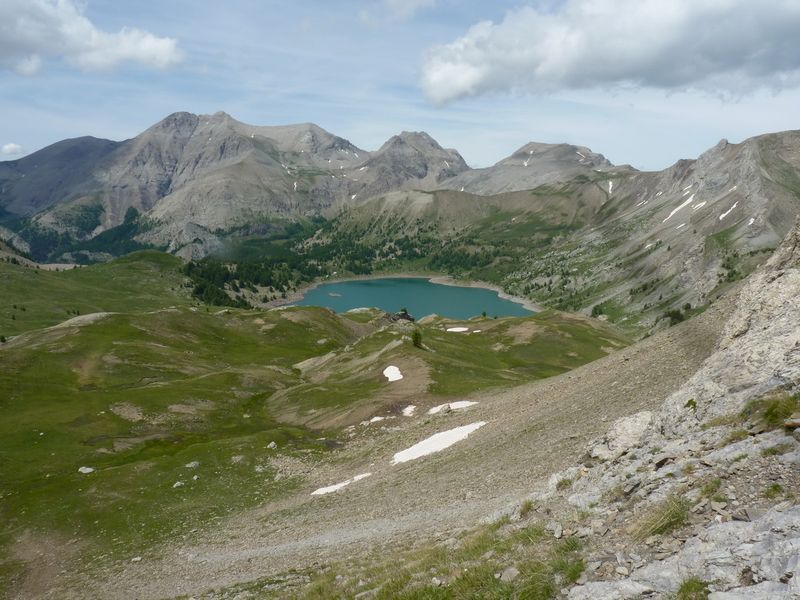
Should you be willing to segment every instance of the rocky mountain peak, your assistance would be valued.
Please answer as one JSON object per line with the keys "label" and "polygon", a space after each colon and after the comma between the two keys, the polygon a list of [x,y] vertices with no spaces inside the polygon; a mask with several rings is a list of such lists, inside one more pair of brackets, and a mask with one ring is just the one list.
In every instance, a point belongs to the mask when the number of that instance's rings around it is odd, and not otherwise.
{"label": "rocky mountain peak", "polygon": [[160,131],[169,134],[175,134],[185,138],[192,133],[197,126],[200,120],[200,116],[187,112],[176,112],[169,115],[146,131]]}
{"label": "rocky mountain peak", "polygon": [[434,161],[445,161],[441,164],[451,176],[468,169],[466,162],[457,151],[443,148],[435,139],[425,132],[411,132],[406,131],[392,137],[377,151],[375,155],[382,155],[403,156],[417,160]]}
{"label": "rocky mountain peak", "polygon": [[534,142],[530,142],[517,150],[509,157],[500,161],[497,165],[521,165],[528,168],[532,163],[541,163],[553,166],[562,165],[566,167],[570,167],[576,164],[596,168],[606,168],[615,166],[601,154],[597,153],[586,147],[567,144],[553,144]]}

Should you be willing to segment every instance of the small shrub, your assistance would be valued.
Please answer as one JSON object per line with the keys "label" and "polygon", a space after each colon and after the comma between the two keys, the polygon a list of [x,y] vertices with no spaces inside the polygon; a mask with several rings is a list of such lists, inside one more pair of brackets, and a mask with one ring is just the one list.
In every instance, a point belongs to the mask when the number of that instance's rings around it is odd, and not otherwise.
{"label": "small shrub", "polygon": [[554,571],[562,576],[566,583],[573,584],[579,579],[585,568],[585,562],[580,558],[569,557],[571,558],[560,558],[553,561],[552,566]]}
{"label": "small shrub", "polygon": [[707,600],[709,593],[707,584],[698,578],[693,577],[684,581],[680,586],[676,594],[676,600]]}
{"label": "small shrub", "polygon": [[558,491],[562,491],[566,489],[570,488],[573,482],[570,478],[565,478],[560,480],[556,483],[556,488]]}
{"label": "small shrub", "polygon": [[532,500],[526,499],[521,505],[519,510],[520,518],[526,518],[534,508],[534,504]]}
{"label": "small shrub", "polygon": [[765,457],[775,456],[784,454],[790,450],[792,446],[788,444],[780,444],[778,445],[762,449],[760,454]]}
{"label": "small shrub", "polygon": [[764,490],[763,495],[769,499],[773,499],[779,496],[783,491],[781,484],[773,483]]}
{"label": "small shrub", "polygon": [[555,549],[555,553],[559,556],[564,556],[570,553],[577,552],[581,547],[581,543],[579,539],[575,537],[569,537],[561,541]]}
{"label": "small shrub", "polygon": [[721,479],[715,478],[705,483],[701,489],[701,495],[704,497],[711,497],[717,493],[721,486]]}
{"label": "small shrub", "polygon": [[742,429],[732,431],[723,441],[722,444],[724,446],[749,438],[749,433]]}
{"label": "small shrub", "polygon": [[782,427],[785,419],[789,418],[792,414],[800,409],[800,393],[792,395],[782,395],[774,397],[761,399],[749,402],[742,411],[741,416],[744,419],[756,418],[770,429],[778,429]]}
{"label": "small shrub", "polygon": [[670,320],[670,326],[676,325],[681,322],[683,322],[687,318],[685,314],[679,309],[673,309],[665,312],[663,316]]}
{"label": "small shrub", "polygon": [[775,428],[782,427],[785,419],[789,418],[798,408],[800,393],[795,395],[776,398],[767,402],[764,410],[763,417],[764,422],[769,426]]}
{"label": "small shrub", "polygon": [[685,403],[684,407],[696,411],[697,407],[697,404],[695,398],[691,398]]}
{"label": "small shrub", "polygon": [[669,533],[683,526],[688,522],[689,508],[689,504],[687,500],[674,496],[670,496],[654,509],[652,513],[643,520],[635,533],[635,538],[641,541],[653,535],[659,535]]}
{"label": "small shrub", "polygon": [[413,345],[418,348],[422,348],[422,332],[418,329],[414,329],[411,336]]}
{"label": "small shrub", "polygon": [[552,574],[542,565],[537,565],[523,571],[524,579],[518,588],[518,592],[516,597],[528,600],[550,600],[556,595],[557,589]]}

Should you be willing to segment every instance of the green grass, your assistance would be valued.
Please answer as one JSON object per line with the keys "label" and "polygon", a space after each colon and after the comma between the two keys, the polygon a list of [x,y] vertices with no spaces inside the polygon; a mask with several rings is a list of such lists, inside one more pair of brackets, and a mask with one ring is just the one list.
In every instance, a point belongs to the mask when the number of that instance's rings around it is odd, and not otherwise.
{"label": "green grass", "polygon": [[784,421],[794,413],[800,411],[800,393],[796,393],[792,395],[784,394],[762,398],[748,403],[739,417],[744,420],[754,420],[761,423],[770,429],[779,429],[783,427]]}
{"label": "green grass", "polygon": [[[526,319],[474,319],[467,324],[483,333],[464,335],[443,332],[443,319],[419,326],[425,348],[416,348],[399,325],[382,330],[368,323],[376,314],[354,313],[340,316],[319,307],[268,311],[195,307],[174,257],[149,250],[101,265],[66,272],[48,272],[0,263],[4,293],[0,313],[9,335],[26,334],[0,345],[0,437],[0,588],[21,568],[11,559],[12,541],[23,531],[80,540],[84,560],[125,560],[251,507],[295,491],[302,480],[276,476],[270,457],[277,453],[323,461],[339,434],[326,428],[325,420],[379,397],[388,384],[380,371],[394,361],[413,360],[430,374],[429,395],[445,397],[547,377],[574,368],[629,343],[625,337],[598,323],[549,310]],[[576,554],[552,556],[527,556],[519,562],[520,582],[501,585],[489,571],[470,565],[442,597],[464,597],[554,589],[556,579],[573,580],[583,567]],[[501,521],[465,540],[453,555],[431,554],[425,559],[439,565],[452,560],[464,565],[479,560],[488,548],[511,557],[515,547],[539,547],[545,534],[539,525],[500,535],[509,524]],[[303,373],[295,364],[335,352],[329,371]],[[85,324],[47,328],[77,315],[97,312],[114,313]],[[421,581],[401,578],[387,582],[386,589],[414,595]],[[81,474],[78,467],[92,467],[93,473]],[[320,417],[315,423],[305,418],[308,413]]]}
{"label": "green grass", "polygon": [[684,580],[681,584],[676,593],[675,600],[706,600],[709,595],[707,584],[698,578],[695,577]]}
{"label": "green grass", "polygon": [[702,497],[709,498],[715,496],[721,487],[722,481],[718,478],[714,478],[705,483],[701,488],[700,492]]}
{"label": "green grass", "polygon": [[[499,326],[486,331],[492,320],[476,320],[469,323],[474,329],[482,329],[481,334],[457,335],[435,329],[423,329],[424,342],[435,351],[428,359],[432,367],[434,380],[430,388],[431,393],[444,396],[463,394],[490,387],[500,387],[556,375],[606,355],[609,348],[621,348],[629,343],[625,337],[609,329],[554,311],[545,311],[529,318],[504,320]],[[514,330],[523,327],[520,335],[525,336],[525,326],[532,333],[523,341],[513,338]]]}
{"label": "green grass", "polygon": [[675,496],[671,496],[665,500],[651,510],[641,521],[635,533],[635,539],[642,540],[654,535],[664,535],[681,528],[688,522],[689,510],[689,503],[685,499]]}
{"label": "green grass", "polygon": [[[377,590],[373,598],[385,600],[422,600],[435,599],[458,600],[485,599],[500,600],[513,599],[548,600],[555,597],[559,587],[576,582],[585,568],[580,543],[571,538],[557,542],[538,524],[519,528],[492,524],[482,526],[465,533],[454,548],[425,545],[408,549],[393,549],[370,558],[361,564],[332,565],[328,572],[314,575],[311,584],[291,595],[285,591],[277,592],[276,597],[290,597],[306,600],[329,598],[351,598],[357,594]],[[514,565],[520,573],[513,581],[501,581],[498,576],[506,567]],[[243,590],[253,591],[263,587],[264,581],[235,587],[227,592]]]}
{"label": "green grass", "polygon": [[[502,388],[559,374],[606,355],[610,350],[627,346],[629,340],[611,328],[589,320],[553,311],[546,311],[530,317],[499,319],[484,318],[465,321],[464,325],[481,333],[458,334],[445,331],[442,327],[452,325],[452,321],[442,319],[413,327],[421,333],[424,348],[415,347],[411,338],[392,348],[402,338],[391,330],[378,331],[367,335],[352,344],[348,352],[340,352],[328,362],[309,371],[307,378],[316,381],[303,383],[274,398],[274,409],[282,414],[289,407],[296,413],[309,416],[332,410],[342,414],[369,403],[374,409],[382,391],[390,388],[381,372],[388,364],[404,364],[408,361],[424,364],[430,379],[426,393],[438,398],[446,399],[491,388]],[[422,372],[404,373],[409,378],[423,377]],[[413,329],[403,330],[404,335],[411,337]]]}
{"label": "green grass", "polygon": [[[280,453],[325,454],[335,434],[279,423],[266,405],[270,393],[301,382],[291,364],[352,341],[350,332],[335,315],[323,310],[209,313],[182,308],[147,314],[119,314],[79,327],[32,332],[27,344],[8,344],[0,350],[0,399],[2,448],[0,452],[0,545],[27,528],[88,540],[90,552],[124,556],[292,490],[298,482],[287,478],[276,481],[269,459],[275,452],[266,447],[274,441]],[[88,475],[77,472],[83,465],[96,470]],[[198,461],[196,470],[184,465]]]}
{"label": "green grass", "polygon": [[144,251],[135,253],[105,264],[64,271],[48,271],[0,262],[0,334],[9,337],[27,331],[60,323],[76,315],[97,312],[131,312],[157,309],[172,306],[184,306],[190,304],[189,291],[183,287],[186,280],[180,272],[182,261],[176,257],[155,251]]}

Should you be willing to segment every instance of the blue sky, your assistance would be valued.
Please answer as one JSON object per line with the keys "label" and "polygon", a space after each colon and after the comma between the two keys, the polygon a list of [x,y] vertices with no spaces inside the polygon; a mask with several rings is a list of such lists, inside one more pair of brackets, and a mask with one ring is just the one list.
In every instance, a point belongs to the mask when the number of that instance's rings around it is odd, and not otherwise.
{"label": "blue sky", "polygon": [[503,158],[528,141],[567,142],[588,146],[612,160],[644,169],[661,169],[681,158],[694,157],[724,137],[734,142],[764,132],[800,128],[798,78],[800,51],[795,51],[800,12],[794,1],[674,0],[670,3],[641,0],[486,1],[472,0],[345,0],[340,2],[251,0],[206,1],[48,0],[0,0],[0,160],[16,158],[64,138],[86,135],[116,139],[130,138],[175,110],[208,113],[224,110],[243,122],[261,125],[312,121],[366,149],[375,149],[400,130],[426,130],[444,146],[457,148],[472,166],[485,166]]}

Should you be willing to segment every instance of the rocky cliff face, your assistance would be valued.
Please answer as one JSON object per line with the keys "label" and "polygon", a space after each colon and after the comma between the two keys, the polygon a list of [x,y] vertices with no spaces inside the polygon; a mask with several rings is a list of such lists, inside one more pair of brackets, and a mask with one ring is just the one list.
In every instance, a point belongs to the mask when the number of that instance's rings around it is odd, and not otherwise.
{"label": "rocky cliff face", "polygon": [[[632,599],[642,597],[671,598],[681,583],[691,578],[705,582],[712,599],[724,600],[744,598],[785,599],[800,597],[800,508],[797,504],[797,467],[800,463],[800,437],[780,421],[770,424],[759,416],[759,404],[794,394],[800,389],[800,316],[795,303],[800,294],[800,224],[796,224],[769,262],[750,277],[732,301],[736,306],[715,351],[657,413],[640,413],[617,421],[605,436],[590,446],[584,464],[554,476],[557,481],[566,476],[576,477],[568,502],[578,507],[595,503],[598,525],[605,533],[603,547],[590,559],[588,571],[568,595],[573,600]],[[666,536],[659,526],[674,518],[675,523]]]}

